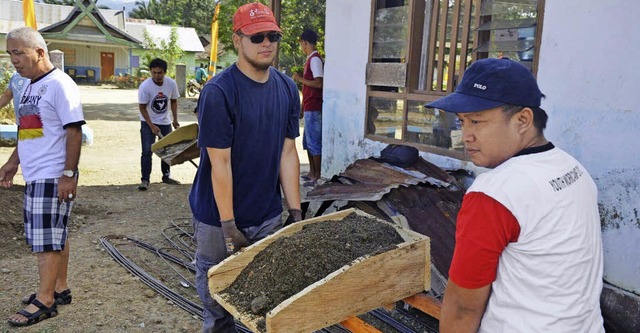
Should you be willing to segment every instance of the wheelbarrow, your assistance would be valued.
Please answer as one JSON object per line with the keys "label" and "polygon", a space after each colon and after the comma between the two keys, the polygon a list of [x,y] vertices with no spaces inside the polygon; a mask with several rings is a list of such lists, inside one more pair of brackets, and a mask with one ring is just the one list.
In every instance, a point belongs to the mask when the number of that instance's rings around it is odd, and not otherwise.
{"label": "wheelbarrow", "polygon": [[158,134],[161,139],[154,143],[151,148],[153,153],[160,157],[164,162],[170,165],[176,165],[188,161],[197,168],[199,166],[192,160],[200,157],[200,150],[197,146],[198,128],[198,123],[192,123],[178,128],[164,137],[160,134]]}

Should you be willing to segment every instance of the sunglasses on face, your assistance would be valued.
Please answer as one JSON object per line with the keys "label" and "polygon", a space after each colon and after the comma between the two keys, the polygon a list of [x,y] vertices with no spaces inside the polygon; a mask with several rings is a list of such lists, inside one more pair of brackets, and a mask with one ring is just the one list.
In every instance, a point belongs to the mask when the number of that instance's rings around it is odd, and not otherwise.
{"label": "sunglasses on face", "polygon": [[269,41],[273,43],[281,41],[282,37],[283,36],[279,33],[275,32],[271,32],[269,33],[263,34],[245,35],[241,33],[238,33],[238,35],[246,37],[248,37],[253,44],[259,44],[263,42],[265,38],[266,37]]}

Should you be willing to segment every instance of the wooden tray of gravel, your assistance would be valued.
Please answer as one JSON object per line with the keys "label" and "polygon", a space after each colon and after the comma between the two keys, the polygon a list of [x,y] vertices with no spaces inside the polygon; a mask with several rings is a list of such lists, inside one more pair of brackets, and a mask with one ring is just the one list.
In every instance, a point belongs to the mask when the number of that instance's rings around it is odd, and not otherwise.
{"label": "wooden tray of gravel", "polygon": [[209,286],[212,296],[229,312],[254,332],[271,333],[311,332],[340,322],[348,318],[394,302],[426,290],[430,287],[430,265],[429,238],[417,233],[380,220],[359,210],[351,209],[295,223],[235,254],[209,270]]}

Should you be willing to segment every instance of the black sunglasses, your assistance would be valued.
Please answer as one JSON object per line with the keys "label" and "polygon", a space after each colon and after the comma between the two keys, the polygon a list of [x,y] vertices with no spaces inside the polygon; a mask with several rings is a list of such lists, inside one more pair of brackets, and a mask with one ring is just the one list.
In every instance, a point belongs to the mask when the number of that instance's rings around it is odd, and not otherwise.
{"label": "black sunglasses", "polygon": [[239,32],[237,34],[241,36],[248,37],[253,44],[259,44],[263,42],[265,38],[266,37],[267,37],[269,41],[273,43],[278,42],[282,40],[282,36],[280,33],[276,32],[272,32],[265,34],[263,34],[245,35]]}

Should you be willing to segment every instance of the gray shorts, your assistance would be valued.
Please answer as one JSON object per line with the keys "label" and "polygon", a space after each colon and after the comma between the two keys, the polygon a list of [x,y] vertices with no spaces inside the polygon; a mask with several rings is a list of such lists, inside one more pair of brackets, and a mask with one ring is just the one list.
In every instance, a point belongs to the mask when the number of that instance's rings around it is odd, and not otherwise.
{"label": "gray shorts", "polygon": [[[198,221],[193,218],[194,230],[194,236],[197,243],[197,254],[210,259],[214,262],[218,263],[228,256],[224,242],[224,238],[221,227],[209,225]],[[262,223],[261,225],[247,228],[239,228],[251,244],[276,232],[281,229],[283,224],[281,218],[281,214],[275,217]]]}

